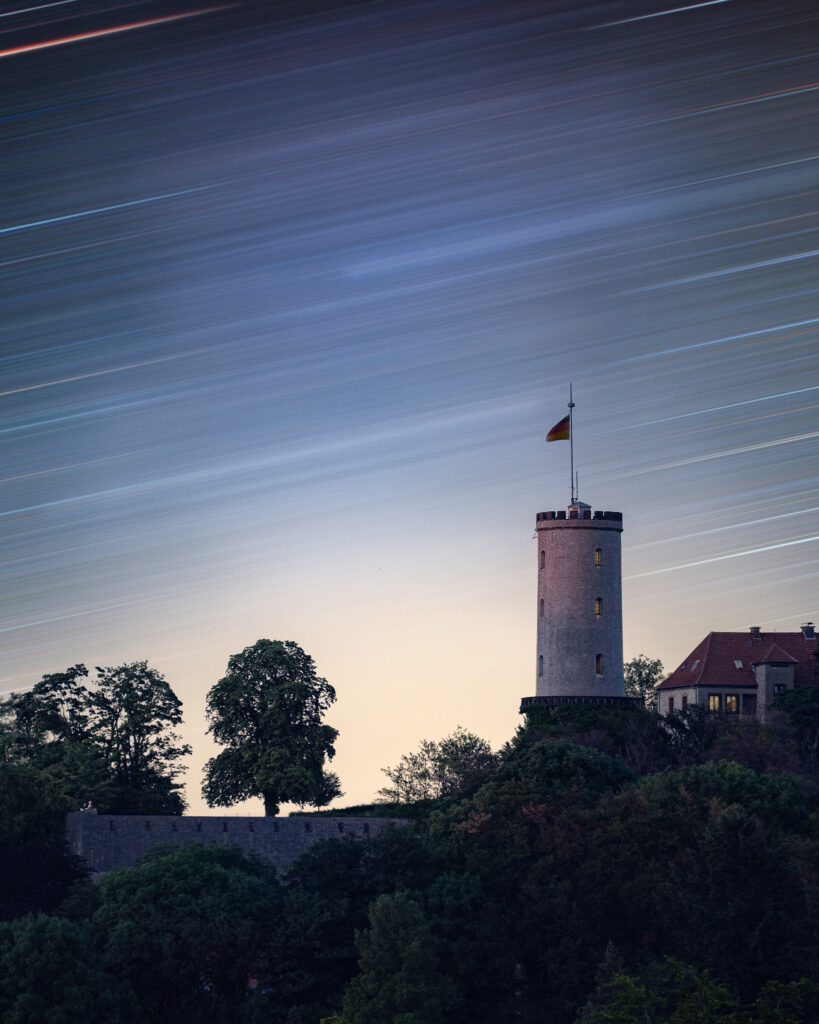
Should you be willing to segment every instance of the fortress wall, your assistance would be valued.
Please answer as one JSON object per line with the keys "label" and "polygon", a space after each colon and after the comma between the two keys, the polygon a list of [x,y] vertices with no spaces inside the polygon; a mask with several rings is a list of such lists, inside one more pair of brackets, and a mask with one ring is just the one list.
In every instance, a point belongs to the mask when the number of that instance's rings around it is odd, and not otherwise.
{"label": "fortress wall", "polygon": [[97,875],[135,865],[155,848],[196,845],[240,848],[245,854],[257,856],[271,863],[281,872],[319,841],[334,838],[350,838],[364,840],[391,827],[402,827],[409,823],[404,819],[322,816],[278,818],[270,817],[204,817],[182,816],[104,815],[87,810],[69,813],[66,822],[68,844],[72,852],[85,860],[92,872]]}

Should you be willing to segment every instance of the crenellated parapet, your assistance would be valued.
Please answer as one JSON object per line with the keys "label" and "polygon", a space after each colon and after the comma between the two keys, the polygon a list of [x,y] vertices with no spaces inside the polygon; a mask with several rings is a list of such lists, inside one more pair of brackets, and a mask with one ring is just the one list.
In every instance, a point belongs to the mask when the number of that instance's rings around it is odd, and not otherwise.
{"label": "crenellated parapet", "polygon": [[569,523],[589,525],[605,529],[616,529],[622,531],[623,517],[622,512],[612,511],[595,510],[583,507],[572,507],[565,509],[536,513],[536,527]]}

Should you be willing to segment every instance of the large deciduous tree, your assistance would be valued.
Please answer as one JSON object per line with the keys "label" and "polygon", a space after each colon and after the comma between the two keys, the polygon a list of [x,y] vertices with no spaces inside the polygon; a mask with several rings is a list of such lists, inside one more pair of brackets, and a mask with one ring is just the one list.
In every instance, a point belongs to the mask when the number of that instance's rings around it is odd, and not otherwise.
{"label": "large deciduous tree", "polygon": [[210,806],[229,806],[250,797],[262,796],[266,815],[275,815],[283,802],[324,806],[341,793],[337,776],[325,769],[325,760],[333,758],[337,730],[323,723],[323,716],[336,699],[335,690],[325,679],[317,676],[313,659],[293,642],[262,639],[229,659],[227,674],[212,687],[206,699],[209,731],[225,749],[206,764],[203,793]]}
{"label": "large deciduous tree", "polygon": [[0,758],[6,762],[29,764],[46,774],[74,807],[90,802],[105,813],[182,813],[185,805],[181,793],[179,760],[191,751],[173,729],[182,722],[181,703],[163,675],[142,661],[113,667],[97,667],[94,680],[84,665],[78,664],[60,673],[47,674],[27,692],[14,693],[0,702]]}

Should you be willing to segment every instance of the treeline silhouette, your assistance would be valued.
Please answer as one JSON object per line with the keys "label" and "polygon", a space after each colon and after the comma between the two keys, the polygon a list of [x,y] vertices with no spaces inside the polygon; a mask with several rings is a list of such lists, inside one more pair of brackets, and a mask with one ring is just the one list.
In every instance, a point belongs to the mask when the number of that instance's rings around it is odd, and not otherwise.
{"label": "treeline silhouette", "polygon": [[[819,1020],[819,798],[816,779],[819,742],[819,689],[783,694],[772,725],[723,720],[694,708],[665,720],[642,708],[535,707],[505,749],[462,774],[462,786],[406,806],[412,824],[364,843],[340,839],[318,845],[282,876],[230,849],[162,851],[140,865],[91,882],[60,843],[64,795],[43,767],[7,761],[0,766],[0,904],[0,1020],[14,1022],[235,1022],[243,1024],[492,1024],[508,1021],[569,1024],[811,1024]],[[396,812],[394,805],[373,805],[371,813]]]}

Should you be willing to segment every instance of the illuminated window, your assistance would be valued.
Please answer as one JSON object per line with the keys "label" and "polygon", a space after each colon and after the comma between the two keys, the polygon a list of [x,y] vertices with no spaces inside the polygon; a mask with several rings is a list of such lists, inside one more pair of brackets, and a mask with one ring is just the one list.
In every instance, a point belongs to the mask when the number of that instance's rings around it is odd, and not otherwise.
{"label": "illuminated window", "polygon": [[668,698],[668,712],[673,714],[675,705],[675,700],[673,696]]}
{"label": "illuminated window", "polygon": [[539,604],[539,616],[543,618],[544,612],[544,599],[540,599]]}
{"label": "illuminated window", "polygon": [[721,695],[713,693],[708,695],[708,712],[721,712]]}
{"label": "illuminated window", "polygon": [[545,550],[541,550],[540,553],[540,567],[541,569],[545,568]]}
{"label": "illuminated window", "polygon": [[739,711],[739,701],[737,695],[729,694],[725,696],[724,707],[725,712],[731,714],[737,714]]}
{"label": "illuminated window", "polygon": [[594,564],[596,567],[600,567],[602,563],[602,549],[596,548],[594,555]]}
{"label": "illuminated window", "polygon": [[682,704],[682,708],[680,708],[684,711],[687,709],[688,705],[688,697],[687,695],[683,695],[681,699]]}
{"label": "illuminated window", "polygon": [[539,677],[543,675],[543,657],[541,654],[538,658],[538,675]]}
{"label": "illuminated window", "polygon": [[603,674],[603,654],[597,654],[595,658],[595,672],[598,676]]}
{"label": "illuminated window", "polygon": [[597,618],[601,617],[602,611],[602,599],[598,597],[595,600],[595,615]]}

